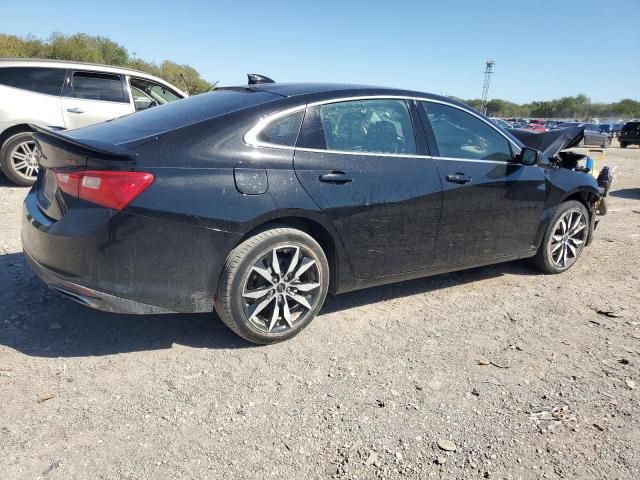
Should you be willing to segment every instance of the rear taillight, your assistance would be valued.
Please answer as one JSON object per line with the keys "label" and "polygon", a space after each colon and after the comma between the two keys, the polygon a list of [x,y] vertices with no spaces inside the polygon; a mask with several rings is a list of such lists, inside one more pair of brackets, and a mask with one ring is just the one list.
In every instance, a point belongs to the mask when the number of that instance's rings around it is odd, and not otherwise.
{"label": "rear taillight", "polygon": [[75,171],[61,170],[55,172],[56,180],[61,190],[68,194],[111,209],[121,210],[155,181],[151,173],[141,172],[119,171]]}

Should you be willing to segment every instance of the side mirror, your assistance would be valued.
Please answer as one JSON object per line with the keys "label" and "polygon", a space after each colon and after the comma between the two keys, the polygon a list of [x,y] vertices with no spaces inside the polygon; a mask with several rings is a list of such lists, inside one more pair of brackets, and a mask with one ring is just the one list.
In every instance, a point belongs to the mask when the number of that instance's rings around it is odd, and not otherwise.
{"label": "side mirror", "polygon": [[519,155],[519,159],[522,164],[526,166],[530,166],[534,165],[538,162],[539,158],[539,153],[537,150],[527,147],[523,147]]}

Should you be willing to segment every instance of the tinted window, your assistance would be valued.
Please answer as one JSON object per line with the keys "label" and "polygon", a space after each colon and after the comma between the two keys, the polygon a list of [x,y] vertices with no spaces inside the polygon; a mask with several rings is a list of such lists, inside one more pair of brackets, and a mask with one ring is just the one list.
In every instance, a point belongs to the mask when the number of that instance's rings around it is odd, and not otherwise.
{"label": "tinted window", "polygon": [[136,110],[142,110],[153,106],[165,104],[182,98],[174,92],[163,86],[145,79],[135,78],[136,77],[130,79],[130,86]]}
{"label": "tinted window", "polygon": [[26,67],[8,67],[6,68],[0,68],[0,84],[44,94],[55,95],[60,95],[66,73],[66,69]]}
{"label": "tinted window", "polygon": [[425,110],[434,133],[440,156],[454,158],[510,161],[512,157],[510,147],[506,138],[488,124],[476,117],[457,108],[441,104],[428,102],[421,102]]}
{"label": "tinted window", "polygon": [[73,76],[70,94],[69,96],[77,98],[116,102],[126,102],[124,91],[121,79],[118,75],[88,72],[75,72]]}
{"label": "tinted window", "polygon": [[408,108],[404,100],[388,99],[378,100],[358,100],[326,104],[309,108],[305,119],[305,123],[298,145],[302,147],[344,151],[375,153],[416,154],[415,139]]}
{"label": "tinted window", "polygon": [[260,141],[279,145],[294,146],[301,126],[304,111],[302,110],[274,120],[262,130],[258,137]]}
{"label": "tinted window", "polygon": [[107,122],[83,128],[77,131],[69,131],[68,135],[78,138],[97,139],[114,143],[121,143],[166,132],[198,123],[233,112],[282,98],[277,95],[265,92],[239,91],[224,90],[220,89],[210,93],[205,93],[167,104],[159,108],[151,108]]}

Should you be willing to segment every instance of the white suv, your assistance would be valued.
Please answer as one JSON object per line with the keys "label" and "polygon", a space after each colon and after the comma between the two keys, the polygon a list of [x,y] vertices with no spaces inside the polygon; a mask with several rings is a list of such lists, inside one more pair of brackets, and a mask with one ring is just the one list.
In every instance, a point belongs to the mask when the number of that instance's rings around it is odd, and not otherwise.
{"label": "white suv", "polygon": [[38,168],[37,153],[29,124],[36,124],[61,129],[73,129],[97,123],[183,98],[188,95],[160,78],[127,68],[51,60],[0,60],[0,166],[7,177],[18,185],[28,186],[35,182]]}

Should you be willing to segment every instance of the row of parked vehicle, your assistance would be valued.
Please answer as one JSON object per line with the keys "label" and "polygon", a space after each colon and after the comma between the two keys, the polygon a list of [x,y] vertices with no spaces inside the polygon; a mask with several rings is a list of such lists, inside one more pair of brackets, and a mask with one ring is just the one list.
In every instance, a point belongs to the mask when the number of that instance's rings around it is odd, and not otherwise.
{"label": "row of parked vehicle", "polygon": [[504,128],[509,128],[524,129],[539,132],[547,132],[553,130],[572,127],[584,127],[584,136],[579,145],[580,147],[589,146],[599,146],[603,148],[609,147],[613,138],[618,137],[621,148],[625,148],[630,145],[640,145],[640,133],[638,129],[640,126],[640,121],[634,120],[624,123],[604,123],[600,124],[581,122],[576,120],[568,121],[537,119],[509,118],[503,119],[497,118],[493,118],[494,123]]}

